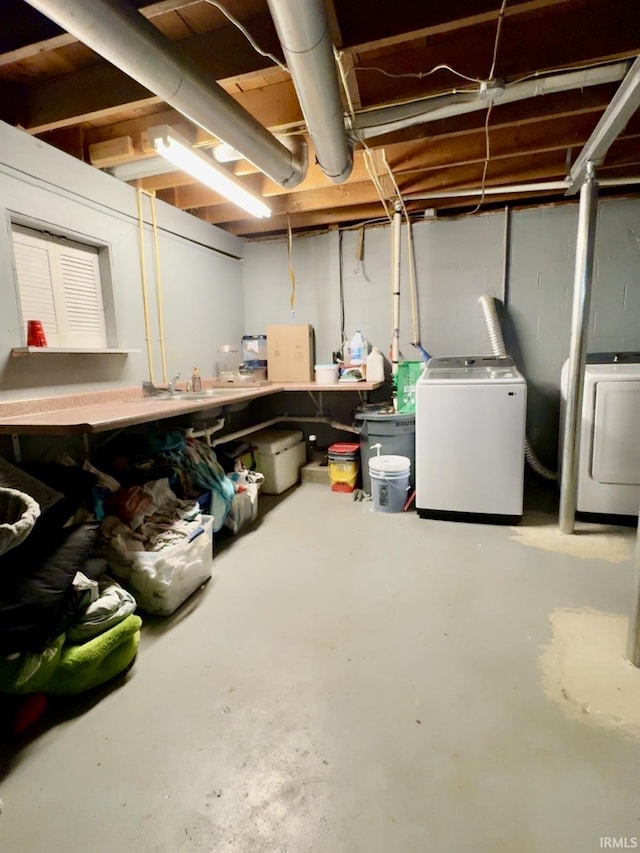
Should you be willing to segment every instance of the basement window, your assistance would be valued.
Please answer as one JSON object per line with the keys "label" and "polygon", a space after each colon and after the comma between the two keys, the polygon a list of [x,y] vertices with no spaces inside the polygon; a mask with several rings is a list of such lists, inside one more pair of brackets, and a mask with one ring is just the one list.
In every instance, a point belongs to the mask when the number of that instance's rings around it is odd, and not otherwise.
{"label": "basement window", "polygon": [[75,241],[63,235],[34,229],[14,222],[11,227],[19,301],[25,342],[27,342],[27,325],[29,320],[41,320],[49,348],[85,348],[102,349],[108,347],[101,270],[101,255],[107,249]]}

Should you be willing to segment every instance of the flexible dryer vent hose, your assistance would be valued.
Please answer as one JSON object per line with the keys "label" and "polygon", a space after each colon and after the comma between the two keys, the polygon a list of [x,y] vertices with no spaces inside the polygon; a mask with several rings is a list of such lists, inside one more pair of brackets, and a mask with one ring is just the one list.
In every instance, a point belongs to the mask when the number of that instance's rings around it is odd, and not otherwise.
{"label": "flexible dryer vent hose", "polygon": [[[495,299],[487,294],[480,296],[478,301],[482,311],[489,336],[493,355],[506,357],[507,352],[503,337],[500,323],[495,306]],[[545,479],[558,480],[558,473],[548,468],[537,458],[528,438],[525,437],[524,451],[526,460],[532,469]]]}

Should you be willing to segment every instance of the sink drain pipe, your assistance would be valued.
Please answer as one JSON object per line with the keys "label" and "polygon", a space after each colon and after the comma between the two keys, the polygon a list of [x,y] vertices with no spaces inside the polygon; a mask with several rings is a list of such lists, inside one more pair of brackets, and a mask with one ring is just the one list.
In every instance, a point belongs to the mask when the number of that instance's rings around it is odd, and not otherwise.
{"label": "sink drain pipe", "polygon": [[[497,356],[508,356],[500,324],[495,305],[495,298],[485,294],[478,299],[489,335],[492,353]],[[558,474],[545,466],[536,456],[528,437],[525,437],[524,451],[527,462],[536,473],[548,480],[558,480]]]}

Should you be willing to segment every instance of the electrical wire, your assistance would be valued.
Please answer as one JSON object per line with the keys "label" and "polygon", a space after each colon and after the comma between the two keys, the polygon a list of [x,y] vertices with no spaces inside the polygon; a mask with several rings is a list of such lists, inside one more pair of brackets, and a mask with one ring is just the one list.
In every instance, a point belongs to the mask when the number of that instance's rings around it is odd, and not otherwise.
{"label": "electrical wire", "polygon": [[[375,188],[389,221],[393,221],[388,209],[383,190],[373,167],[371,150],[365,140],[361,139],[360,141],[363,146],[363,158],[365,166]],[[340,78],[354,129],[356,128],[356,118],[354,105],[350,93],[342,61],[343,54],[334,47],[334,58],[339,72]]]}
{"label": "electrical wire", "polygon": [[363,153],[363,160],[368,173],[377,192],[388,219],[391,223],[393,217],[388,208],[388,203],[384,196],[385,194],[378,177],[375,172],[372,160],[373,155],[371,150],[365,143]]}
{"label": "electrical wire", "polygon": [[296,285],[295,272],[292,259],[292,229],[289,215],[287,215],[287,226],[288,232],[287,249],[289,276],[291,285],[290,298],[290,315],[292,319],[295,317]]}
{"label": "electrical wire", "polygon": [[504,18],[507,0],[502,0],[502,4],[499,12],[494,43],[493,57],[488,79],[492,80],[494,76],[498,49]]}
{"label": "electrical wire", "polygon": [[205,0],[216,8],[244,35],[256,52],[265,57],[270,59],[279,67],[284,71],[288,73],[288,68],[276,57],[272,54],[262,50],[244,26],[217,0]]}
{"label": "electrical wire", "polygon": [[482,79],[470,76],[456,70],[445,63],[440,63],[428,71],[397,73],[389,72],[381,67],[373,66],[366,66],[358,65],[350,69],[347,73],[351,73],[355,71],[370,71],[377,72],[389,78],[408,78],[423,79],[440,70],[447,70],[456,76],[466,80],[480,84],[487,81]]}
{"label": "electrical wire", "polygon": [[[493,105],[493,101],[489,101],[484,125],[485,139],[485,157],[483,167],[481,182],[481,193],[479,202],[472,210],[467,212],[464,216],[470,216],[478,212],[484,202],[486,186],[486,178],[491,155],[490,148],[490,135],[489,126]],[[497,22],[491,66],[488,79],[493,79],[497,60],[498,50],[507,0],[502,0]]]}
{"label": "electrical wire", "polygon": [[[382,148],[382,160],[389,177],[393,184],[395,192],[402,208],[407,225],[410,283],[414,345],[422,351],[419,341],[419,336],[417,310],[417,286],[416,282],[411,221],[403,198],[399,188],[394,174],[387,160],[385,150]],[[394,222],[393,218],[389,212],[382,188],[373,168],[372,157],[372,152],[365,139],[361,139],[364,148],[363,157],[367,170],[377,191],[390,223]],[[334,47],[334,55],[354,127],[356,130],[356,119],[354,107],[347,84],[346,77],[342,62],[342,55]],[[396,320],[392,319],[392,326]],[[342,254],[340,260],[342,265]]]}
{"label": "electrical wire", "polygon": [[490,146],[490,139],[489,124],[493,106],[493,102],[489,102],[484,125],[485,143],[485,155],[481,180],[481,192],[480,199],[475,208],[463,215],[469,216],[478,212],[484,202],[486,191],[486,178],[491,155]]}

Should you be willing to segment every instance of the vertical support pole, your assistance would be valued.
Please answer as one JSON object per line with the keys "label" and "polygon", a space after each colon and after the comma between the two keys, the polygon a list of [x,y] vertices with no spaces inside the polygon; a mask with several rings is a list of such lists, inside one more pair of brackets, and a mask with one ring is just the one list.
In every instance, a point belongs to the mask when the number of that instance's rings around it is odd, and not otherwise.
{"label": "vertical support pole", "polygon": [[640,667],[640,522],[639,524],[636,542],[634,568],[634,588],[631,611],[629,617],[627,640],[626,657],[633,666]]}
{"label": "vertical support pole", "polygon": [[397,374],[399,358],[399,333],[400,311],[400,283],[401,261],[401,236],[402,208],[398,202],[395,207],[391,231],[391,273],[392,295],[392,335],[391,354],[392,372],[394,376]]}
{"label": "vertical support pole", "polygon": [[578,422],[581,417],[592,280],[598,193],[598,186],[592,164],[588,163],[586,180],[581,187],[576,252],[567,395],[565,412],[560,499],[559,528],[562,533],[571,534],[574,530],[577,495],[577,471],[579,448],[579,437]]}

